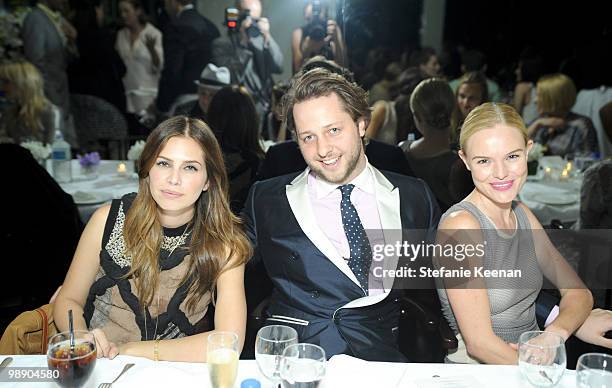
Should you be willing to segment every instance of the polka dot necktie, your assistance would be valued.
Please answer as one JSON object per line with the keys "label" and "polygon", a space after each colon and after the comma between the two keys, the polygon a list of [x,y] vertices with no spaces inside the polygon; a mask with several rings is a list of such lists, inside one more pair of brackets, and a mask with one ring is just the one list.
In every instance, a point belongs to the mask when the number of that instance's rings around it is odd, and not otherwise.
{"label": "polka dot necktie", "polygon": [[352,184],[338,186],[342,194],[341,205],[340,203],[343,227],[349,244],[350,252],[350,258],[348,262],[348,266],[353,272],[367,295],[368,289],[368,278],[369,270],[372,260],[372,253],[370,243],[355,207],[350,200],[350,196],[355,186]]}

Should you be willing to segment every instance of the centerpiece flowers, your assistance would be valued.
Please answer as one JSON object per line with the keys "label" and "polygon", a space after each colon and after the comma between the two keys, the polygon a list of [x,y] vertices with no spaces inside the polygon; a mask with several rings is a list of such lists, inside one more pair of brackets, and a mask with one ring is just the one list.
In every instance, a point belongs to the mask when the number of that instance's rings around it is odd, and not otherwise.
{"label": "centerpiece flowers", "polygon": [[46,158],[48,159],[52,151],[51,145],[47,144],[46,145],[39,141],[27,141],[20,143],[21,147],[28,149],[34,158],[40,164],[44,167]]}
{"label": "centerpiece flowers", "polygon": [[127,156],[128,160],[132,160],[134,164],[134,172],[138,173],[138,162],[145,145],[145,141],[141,140],[139,140],[133,145],[132,145],[128,151]]}
{"label": "centerpiece flowers", "polygon": [[98,152],[90,152],[92,153],[87,153],[83,155],[77,155],[78,160],[81,167],[81,170],[84,175],[88,175],[90,176],[95,174],[100,163],[100,156]]}

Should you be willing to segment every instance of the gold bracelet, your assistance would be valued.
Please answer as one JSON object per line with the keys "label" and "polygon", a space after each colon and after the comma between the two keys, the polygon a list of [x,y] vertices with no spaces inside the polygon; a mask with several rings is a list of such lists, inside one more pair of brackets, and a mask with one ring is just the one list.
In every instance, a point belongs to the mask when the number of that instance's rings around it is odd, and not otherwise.
{"label": "gold bracelet", "polygon": [[153,356],[153,360],[155,361],[159,361],[159,344],[160,340],[158,339],[156,339],[154,345]]}

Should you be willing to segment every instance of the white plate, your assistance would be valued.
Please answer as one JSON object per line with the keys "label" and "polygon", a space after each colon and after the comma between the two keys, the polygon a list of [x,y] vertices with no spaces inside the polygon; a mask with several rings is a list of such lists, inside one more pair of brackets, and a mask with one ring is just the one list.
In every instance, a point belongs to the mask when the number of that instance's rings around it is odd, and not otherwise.
{"label": "white plate", "polygon": [[536,201],[547,204],[554,205],[567,205],[572,204],[578,201],[578,195],[574,194],[550,193],[542,192],[544,193],[537,193],[532,195],[531,198]]}
{"label": "white plate", "polygon": [[90,205],[103,203],[108,201],[112,199],[112,195],[108,194],[109,193],[91,192],[78,191],[71,194],[76,205]]}

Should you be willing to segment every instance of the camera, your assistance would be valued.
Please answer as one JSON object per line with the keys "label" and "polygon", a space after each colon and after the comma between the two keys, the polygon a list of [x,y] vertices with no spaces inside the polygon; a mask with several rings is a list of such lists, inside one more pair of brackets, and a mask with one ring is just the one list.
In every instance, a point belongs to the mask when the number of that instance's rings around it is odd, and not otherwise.
{"label": "camera", "polygon": [[312,17],[311,21],[302,28],[304,36],[309,38],[315,41],[323,41],[327,34],[327,23],[322,16],[322,8],[320,0],[312,0]]}
{"label": "camera", "polygon": [[251,21],[251,26],[247,28],[247,33],[249,37],[254,38],[262,34],[257,25],[257,19],[250,16],[250,9],[239,11],[237,8],[231,7],[225,9],[225,24],[229,31],[238,31],[240,27],[245,19],[250,18],[252,22]]}

